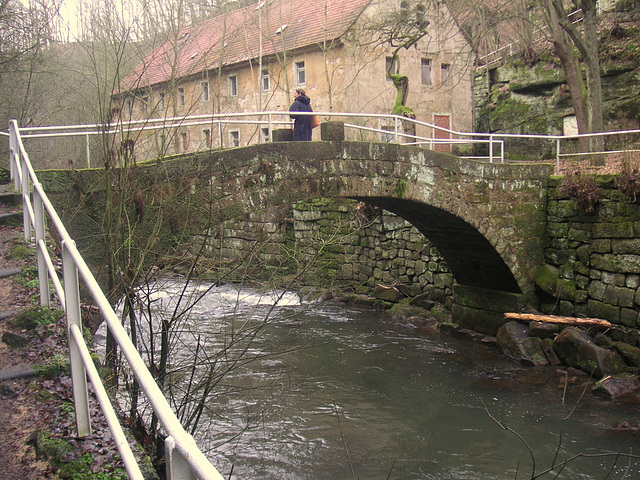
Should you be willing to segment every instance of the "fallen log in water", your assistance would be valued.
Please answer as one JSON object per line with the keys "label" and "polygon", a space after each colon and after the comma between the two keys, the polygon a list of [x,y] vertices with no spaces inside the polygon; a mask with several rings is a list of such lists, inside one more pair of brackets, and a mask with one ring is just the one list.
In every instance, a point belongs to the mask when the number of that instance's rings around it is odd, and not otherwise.
{"label": "fallen log in water", "polygon": [[548,323],[562,324],[586,326],[599,326],[608,328],[613,326],[613,324],[605,320],[593,318],[584,318],[560,316],[537,314],[505,313],[504,315],[505,319],[521,321],[534,321]]}

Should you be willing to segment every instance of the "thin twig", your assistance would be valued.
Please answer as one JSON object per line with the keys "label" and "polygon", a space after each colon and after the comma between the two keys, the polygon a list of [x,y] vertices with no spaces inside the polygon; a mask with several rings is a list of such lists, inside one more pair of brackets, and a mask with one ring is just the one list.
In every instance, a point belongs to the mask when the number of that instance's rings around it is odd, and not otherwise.
{"label": "thin twig", "polygon": [[488,408],[482,399],[481,400],[484,408],[488,416],[499,426],[503,429],[510,432],[516,436],[524,444],[528,451],[530,455],[532,462],[532,471],[531,478],[535,478],[535,474],[536,464],[535,457],[531,448],[525,439],[518,432],[511,428],[503,424],[498,420],[489,412]]}

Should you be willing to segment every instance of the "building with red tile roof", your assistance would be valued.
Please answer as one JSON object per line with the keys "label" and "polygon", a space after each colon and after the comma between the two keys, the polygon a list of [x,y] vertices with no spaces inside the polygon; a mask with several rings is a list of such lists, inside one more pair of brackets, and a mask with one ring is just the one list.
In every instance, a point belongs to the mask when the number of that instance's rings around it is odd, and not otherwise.
{"label": "building with red tile roof", "polygon": [[[417,119],[430,123],[435,121],[452,128],[470,131],[472,124],[471,68],[474,54],[442,0],[431,0],[417,7],[420,0],[263,0],[259,3],[234,10],[180,30],[151,52],[120,84],[113,96],[114,114],[122,120],[259,111],[287,111],[293,99],[293,90],[304,87],[315,111],[326,112],[390,113],[396,96],[396,89],[386,75],[391,50],[388,45],[375,45],[375,31],[370,27],[387,12],[408,9],[424,12],[429,24],[426,35],[413,47],[400,51],[398,58],[401,72],[409,77],[408,105],[413,106]],[[140,156],[140,144],[145,143],[143,158],[209,147],[238,145],[267,140],[271,133],[257,127],[228,126],[197,127],[176,127],[134,138]],[[383,126],[377,120],[372,122],[377,129]]]}

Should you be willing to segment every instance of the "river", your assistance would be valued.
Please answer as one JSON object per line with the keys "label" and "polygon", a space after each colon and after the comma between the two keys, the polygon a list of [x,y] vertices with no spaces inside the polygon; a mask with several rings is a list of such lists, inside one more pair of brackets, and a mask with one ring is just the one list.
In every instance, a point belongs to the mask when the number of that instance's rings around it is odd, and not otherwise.
{"label": "river", "polygon": [[[640,413],[635,406],[594,397],[589,388],[582,396],[585,377],[567,374],[553,367],[524,368],[497,353],[494,347],[430,331],[417,331],[389,323],[382,312],[335,303],[300,304],[294,294],[286,294],[273,312],[271,296],[260,296],[256,291],[225,286],[208,290],[188,321],[189,336],[206,339],[205,348],[211,352],[225,350],[224,361],[236,367],[221,380],[214,396],[208,403],[207,417],[201,419],[196,437],[225,478],[244,479],[530,479],[534,468],[536,473],[579,454],[596,455],[571,460],[556,478],[552,475],[540,477],[565,479],[640,478],[640,461],[597,455],[612,452],[640,454]],[[164,309],[177,290],[166,287],[157,306]],[[236,362],[240,351],[252,362]],[[185,348],[185,360],[193,355],[193,348]],[[243,332],[251,332],[249,344]]]}

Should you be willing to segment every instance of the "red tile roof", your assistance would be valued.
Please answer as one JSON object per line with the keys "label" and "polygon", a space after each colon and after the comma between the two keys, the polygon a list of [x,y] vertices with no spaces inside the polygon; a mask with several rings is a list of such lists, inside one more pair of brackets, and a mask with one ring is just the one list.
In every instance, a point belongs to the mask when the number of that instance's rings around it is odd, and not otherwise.
{"label": "red tile roof", "polygon": [[260,32],[262,32],[262,57],[342,38],[371,0],[262,0],[259,7],[255,4],[208,20],[181,30],[175,39],[167,41],[148,55],[120,85],[121,92],[162,83],[172,78],[180,78],[224,65],[231,65],[260,57]]}

